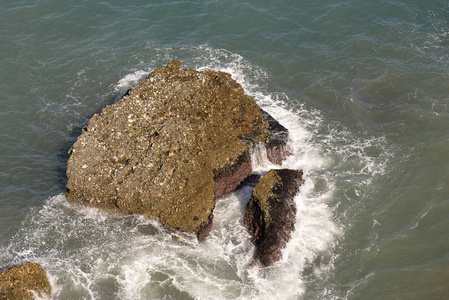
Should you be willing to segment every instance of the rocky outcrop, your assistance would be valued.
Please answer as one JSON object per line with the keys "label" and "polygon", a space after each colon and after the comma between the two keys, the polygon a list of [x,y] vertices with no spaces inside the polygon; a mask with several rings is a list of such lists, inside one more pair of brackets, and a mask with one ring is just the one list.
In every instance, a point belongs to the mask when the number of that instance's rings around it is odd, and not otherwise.
{"label": "rocky outcrop", "polygon": [[[180,61],[172,61],[164,68],[158,68],[135,87],[131,88],[122,99],[93,116],[71,149],[67,167],[67,197],[74,203],[96,207],[124,214],[139,214],[156,217],[161,223],[176,229],[196,234],[200,239],[207,235],[212,226],[214,205],[216,198],[235,189],[243,179],[251,173],[250,148],[259,143],[266,144],[268,149],[278,149],[287,144],[288,136],[273,130],[272,123],[266,121],[255,101],[246,95],[240,85],[231,78],[230,74],[211,70],[201,71],[180,68]],[[279,150],[279,157],[272,156],[273,161],[278,163],[284,158]],[[280,141],[281,134],[284,140]]]}
{"label": "rocky outcrop", "polygon": [[44,269],[38,264],[29,262],[23,265],[14,265],[0,273],[0,300],[5,299],[34,299],[35,294],[41,298],[51,298],[51,287]]}
{"label": "rocky outcrop", "polygon": [[281,251],[290,239],[290,235],[294,228],[296,213],[296,206],[293,197],[299,192],[299,188],[302,182],[302,171],[285,169],[279,170],[271,170],[266,174],[260,178],[253,191],[253,193],[245,211],[244,223],[252,236],[252,241],[257,247],[256,262],[263,266],[269,266],[281,259],[282,255]]}

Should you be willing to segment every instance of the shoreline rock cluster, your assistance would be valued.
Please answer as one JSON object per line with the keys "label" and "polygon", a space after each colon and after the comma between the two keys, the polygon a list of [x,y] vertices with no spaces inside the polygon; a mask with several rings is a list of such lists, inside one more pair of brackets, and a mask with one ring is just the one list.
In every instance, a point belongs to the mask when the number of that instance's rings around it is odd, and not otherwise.
{"label": "shoreline rock cluster", "polygon": [[[67,197],[74,204],[96,207],[110,212],[122,214],[138,214],[156,218],[164,225],[196,235],[200,241],[209,234],[213,224],[215,200],[223,195],[233,191],[252,174],[251,149],[261,144],[266,150],[267,158],[273,163],[279,165],[291,152],[288,145],[288,130],[256,104],[254,100],[246,95],[241,86],[226,73],[211,70],[201,71],[180,68],[180,61],[172,60],[166,67],[155,69],[147,78],[131,89],[117,102],[104,108],[100,113],[93,116],[69,152],[70,156],[67,165]],[[272,170],[260,178],[247,205],[243,222],[252,236],[252,241],[257,247],[255,264],[270,266],[281,258],[281,249],[285,247],[294,228],[296,209],[293,198],[302,182],[302,171],[282,169]],[[23,265],[14,265],[0,273],[0,299],[18,299],[51,298],[51,287],[45,271],[39,264],[29,262]]]}
{"label": "shoreline rock cluster", "polygon": [[[288,146],[288,130],[258,106],[254,100],[245,94],[242,87],[227,73],[212,70],[198,71],[190,69],[180,69],[180,62],[174,59],[165,67],[157,68],[136,86],[131,88],[119,101],[104,108],[100,113],[93,116],[69,152],[70,156],[67,166],[67,197],[73,203],[95,207],[121,214],[137,214],[157,218],[163,225],[196,235],[200,241],[209,234],[213,223],[215,200],[224,194],[234,191],[252,172],[250,150],[261,143],[266,148],[268,160],[279,165],[291,151]],[[291,207],[291,197],[286,200]],[[295,174],[294,182],[300,182]],[[284,230],[286,226],[280,226],[278,230]],[[255,241],[261,241],[259,236]],[[280,247],[286,243],[280,242]]]}

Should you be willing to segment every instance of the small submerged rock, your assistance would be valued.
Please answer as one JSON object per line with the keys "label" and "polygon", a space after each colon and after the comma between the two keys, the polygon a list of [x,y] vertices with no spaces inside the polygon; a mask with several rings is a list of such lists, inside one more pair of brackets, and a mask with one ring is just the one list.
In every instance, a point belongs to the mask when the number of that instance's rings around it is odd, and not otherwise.
{"label": "small submerged rock", "polygon": [[294,229],[296,214],[296,206],[293,198],[299,192],[299,188],[302,182],[302,171],[285,169],[279,170],[271,170],[266,174],[260,178],[247,205],[245,212],[244,223],[252,236],[252,241],[257,247],[256,262],[263,266],[269,266],[281,259],[282,255],[281,251],[290,239],[291,233]]}
{"label": "small submerged rock", "polygon": [[180,61],[173,60],[164,68],[158,68],[135,87],[131,88],[122,99],[93,116],[71,149],[67,167],[67,197],[72,202],[125,214],[140,214],[157,218],[161,223],[170,227],[195,234],[200,240],[207,235],[212,227],[215,199],[234,190],[252,171],[249,150],[257,144],[265,144],[271,160],[279,164],[289,152],[287,148],[288,132],[258,107],[254,100],[246,95],[240,85],[232,79],[230,74],[212,70],[200,71],[180,68]]}
{"label": "small submerged rock", "polygon": [[17,299],[35,299],[35,294],[41,298],[51,298],[51,287],[44,269],[39,264],[28,262],[23,265],[14,265],[0,273],[0,300],[4,299],[8,299],[12,300]]}

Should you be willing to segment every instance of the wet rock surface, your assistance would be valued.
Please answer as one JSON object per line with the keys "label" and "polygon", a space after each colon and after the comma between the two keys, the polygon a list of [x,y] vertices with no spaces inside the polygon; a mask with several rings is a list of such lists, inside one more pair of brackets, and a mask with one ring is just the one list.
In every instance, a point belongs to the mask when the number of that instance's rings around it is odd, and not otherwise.
{"label": "wet rock surface", "polygon": [[[241,86],[226,73],[211,70],[201,71],[180,68],[180,61],[171,61],[166,67],[157,69],[135,87],[131,88],[122,99],[93,116],[71,149],[67,167],[67,196],[72,202],[125,214],[139,214],[155,217],[163,224],[173,228],[195,234],[200,239],[206,236],[212,227],[215,199],[233,190],[251,173],[250,148],[259,143],[279,148],[287,145],[288,135],[272,129],[272,124],[266,121],[255,101],[245,94]],[[280,154],[272,160],[279,163],[284,157]],[[278,139],[278,143],[269,143]]]}
{"label": "wet rock surface", "polygon": [[252,241],[257,247],[257,251],[255,263],[265,267],[271,265],[275,262],[281,259],[282,255],[281,251],[290,239],[291,233],[294,229],[296,214],[296,206],[293,198],[299,192],[299,188],[302,182],[302,171],[285,169],[279,170],[271,170],[266,174],[260,178],[247,205],[245,212],[244,223],[252,236]]}
{"label": "wet rock surface", "polygon": [[268,113],[261,109],[262,117],[267,121],[269,125],[269,129],[270,133],[268,142],[265,145],[267,152],[267,157],[272,163],[280,165],[285,158],[293,152],[288,145],[289,134],[288,129],[283,126]]}
{"label": "wet rock surface", "polygon": [[11,300],[18,299],[34,299],[35,294],[36,295],[42,298],[46,298],[50,299],[51,295],[51,287],[44,269],[38,264],[29,262],[23,265],[15,265],[3,271],[0,275],[0,299],[7,299]]}

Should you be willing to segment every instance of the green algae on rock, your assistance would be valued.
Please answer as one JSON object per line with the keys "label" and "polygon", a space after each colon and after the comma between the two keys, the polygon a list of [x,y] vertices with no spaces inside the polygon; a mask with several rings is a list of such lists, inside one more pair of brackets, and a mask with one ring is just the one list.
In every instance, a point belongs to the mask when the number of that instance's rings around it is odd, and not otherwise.
{"label": "green algae on rock", "polygon": [[39,264],[28,262],[23,265],[14,265],[0,273],[0,300],[29,299],[35,299],[35,294],[41,298],[51,298],[51,287],[44,269]]}
{"label": "green algae on rock", "polygon": [[154,70],[147,78],[131,89],[117,102],[104,108],[100,113],[93,116],[71,149],[67,167],[67,198],[73,202],[126,214],[140,214],[157,218],[161,223],[175,229],[192,233],[202,239],[211,229],[216,198],[235,189],[251,172],[249,149],[259,143],[267,144],[273,137],[268,124],[254,100],[246,95],[240,85],[227,73],[209,70],[201,71],[180,68],[180,61],[173,60],[165,67]]}

